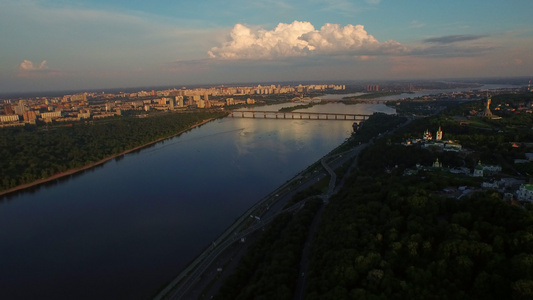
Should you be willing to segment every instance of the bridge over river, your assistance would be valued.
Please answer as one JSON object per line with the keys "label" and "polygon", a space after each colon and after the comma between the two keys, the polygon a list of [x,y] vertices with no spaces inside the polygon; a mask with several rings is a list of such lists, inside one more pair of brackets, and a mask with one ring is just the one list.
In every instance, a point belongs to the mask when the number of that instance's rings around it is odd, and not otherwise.
{"label": "bridge over river", "polygon": [[229,116],[233,118],[253,118],[276,119],[296,119],[319,120],[340,120],[363,121],[367,120],[370,115],[362,114],[331,113],[317,112],[293,112],[271,111],[257,111],[247,110],[245,111],[226,111],[230,114]]}

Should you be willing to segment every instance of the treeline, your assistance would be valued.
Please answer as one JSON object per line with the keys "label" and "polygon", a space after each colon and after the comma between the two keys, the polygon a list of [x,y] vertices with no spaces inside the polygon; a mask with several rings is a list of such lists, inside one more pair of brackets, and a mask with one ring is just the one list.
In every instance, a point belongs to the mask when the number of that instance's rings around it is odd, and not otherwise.
{"label": "treeline", "polygon": [[394,115],[390,115],[382,113],[374,113],[369,119],[363,122],[359,131],[355,133],[355,140],[358,142],[367,142],[376,137],[394,128],[407,121],[407,118],[399,116]]}
{"label": "treeline", "polygon": [[39,179],[46,178],[58,173],[92,164],[105,158],[151,142],[161,138],[169,137],[206,119],[221,117],[222,113],[199,112],[201,113],[169,113],[147,118],[123,117],[97,121],[90,123],[76,122],[69,126],[38,127],[32,126],[5,128],[0,130],[0,191],[24,184],[29,183]]}
{"label": "treeline", "polygon": [[284,213],[277,218],[248,249],[247,253],[241,260],[234,271],[226,280],[214,299],[242,300],[247,299],[275,299],[279,300],[288,299],[293,299],[295,287],[297,282],[302,248],[306,240],[308,229],[317,211],[322,204],[322,200],[314,199],[306,202],[305,206],[296,214]]}
{"label": "treeline", "polygon": [[386,113],[374,113],[366,120],[362,123],[360,129],[356,132],[354,132],[350,138],[345,142],[334,150],[333,152],[342,152],[353,148],[361,143],[366,143],[375,138],[388,131],[397,127],[403,123],[407,121],[407,118],[401,116],[385,114]]}

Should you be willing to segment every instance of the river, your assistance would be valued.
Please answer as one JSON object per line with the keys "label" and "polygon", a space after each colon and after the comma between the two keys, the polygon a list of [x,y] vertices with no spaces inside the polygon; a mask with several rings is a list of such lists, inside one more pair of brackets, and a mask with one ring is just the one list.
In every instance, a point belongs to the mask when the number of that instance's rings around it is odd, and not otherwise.
{"label": "river", "polygon": [[[0,203],[0,289],[3,299],[150,299],[165,282],[169,281],[249,207],[280,185],[333,149],[348,137],[352,129],[350,121],[256,119],[224,118],[206,124],[178,136],[110,161],[99,167],[31,190],[4,197]],[[331,103],[312,107],[311,111],[369,114],[376,111],[394,114],[394,110],[382,104],[368,104],[348,105]],[[275,110],[292,104],[267,106],[264,110]]]}

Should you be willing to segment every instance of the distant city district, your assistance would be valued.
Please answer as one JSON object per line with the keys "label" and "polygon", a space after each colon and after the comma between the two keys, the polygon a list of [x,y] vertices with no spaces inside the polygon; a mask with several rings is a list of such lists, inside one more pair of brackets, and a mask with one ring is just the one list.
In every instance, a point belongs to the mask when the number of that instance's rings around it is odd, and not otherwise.
{"label": "distant city district", "polygon": [[0,126],[20,126],[26,124],[36,124],[36,122],[64,122],[86,120],[116,116],[120,116],[125,111],[135,110],[142,111],[158,110],[163,111],[170,111],[200,108],[218,108],[246,104],[255,104],[256,100],[252,96],[292,94],[297,97],[307,93],[345,90],[345,85],[325,84],[300,85],[294,86],[284,86],[278,85],[243,87],[221,87],[186,89],[187,88],[162,90],[142,91],[131,93],[104,93],[86,92],[77,94],[65,95],[61,97],[39,97],[24,99],[5,99],[0,102],[0,110],[4,113],[0,115]]}

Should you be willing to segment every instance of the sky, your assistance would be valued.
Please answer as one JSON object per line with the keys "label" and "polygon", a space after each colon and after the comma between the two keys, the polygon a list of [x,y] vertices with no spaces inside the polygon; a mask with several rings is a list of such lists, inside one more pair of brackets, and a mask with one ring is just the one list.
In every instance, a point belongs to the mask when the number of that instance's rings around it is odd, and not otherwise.
{"label": "sky", "polygon": [[352,0],[309,0],[305,1],[271,0],[256,1],[244,0],[219,1],[215,0],[0,0],[0,93],[114,88],[129,87],[207,84],[224,84],[250,82],[363,80],[387,80],[533,76],[533,1],[529,0]]}

